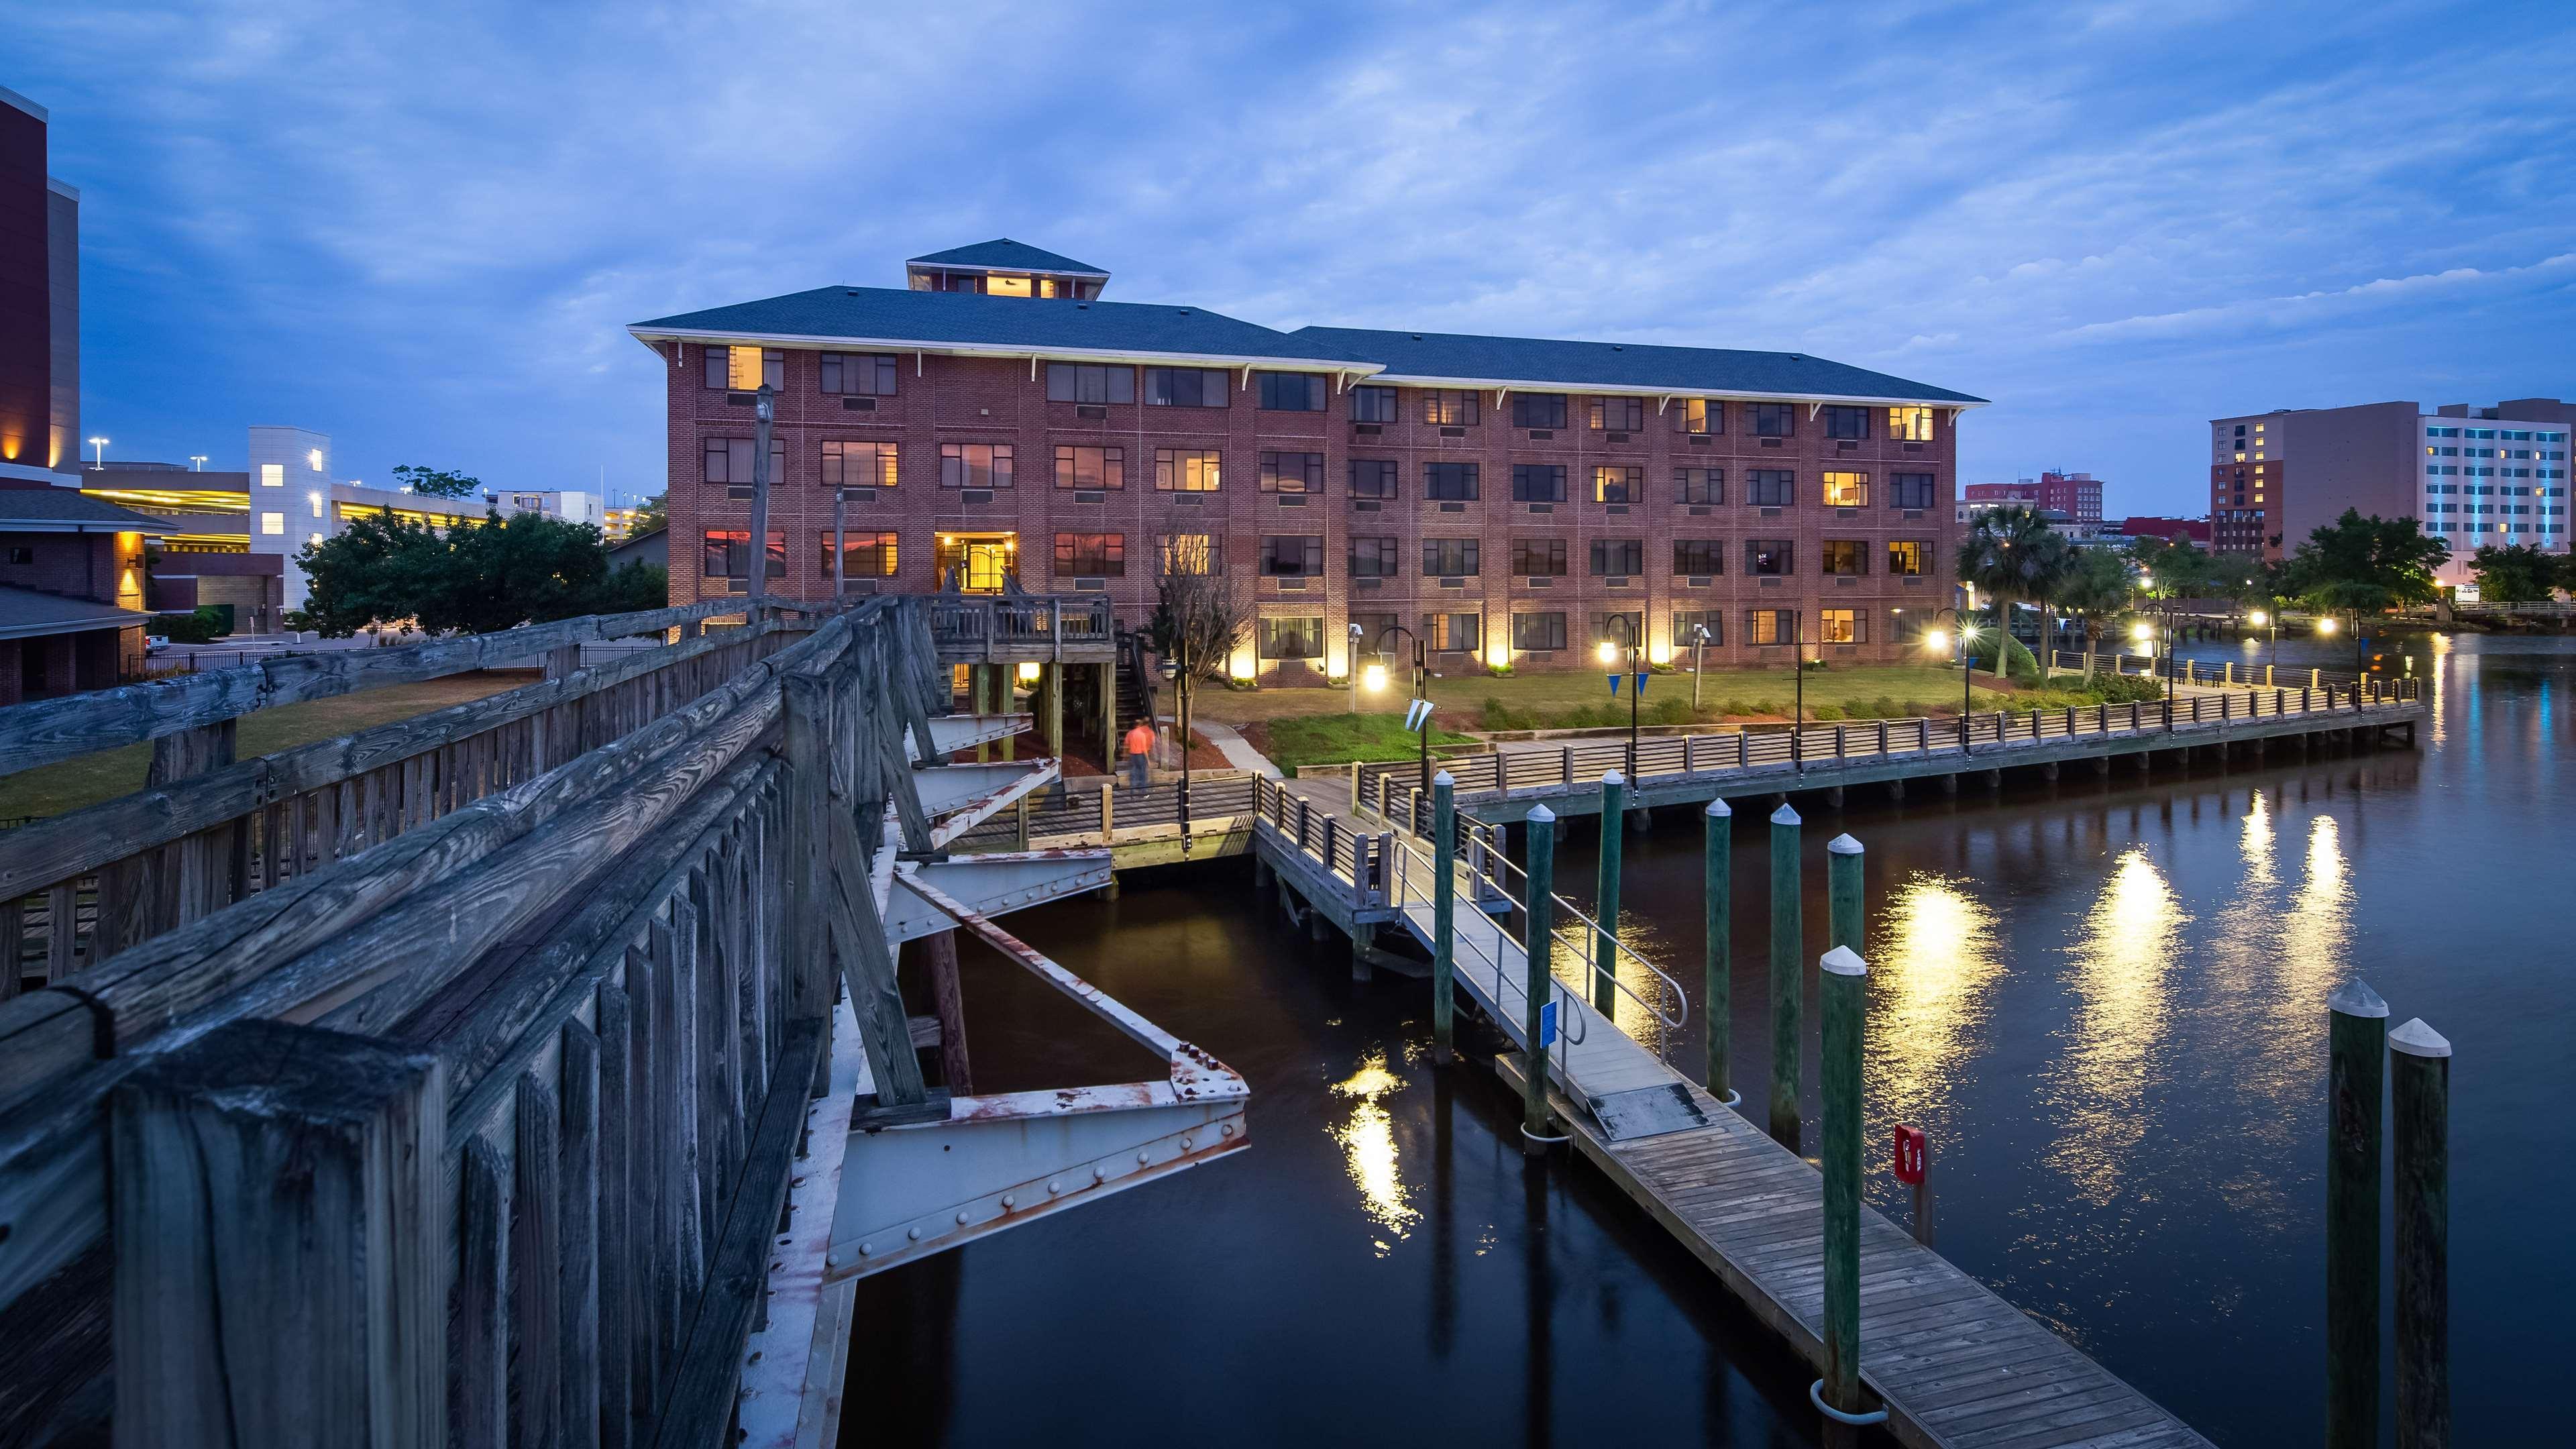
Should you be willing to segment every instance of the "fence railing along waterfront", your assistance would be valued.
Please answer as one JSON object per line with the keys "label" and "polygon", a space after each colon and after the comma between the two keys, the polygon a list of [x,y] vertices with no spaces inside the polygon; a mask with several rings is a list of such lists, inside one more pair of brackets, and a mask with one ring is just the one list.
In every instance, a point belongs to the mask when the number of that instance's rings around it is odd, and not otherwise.
{"label": "fence railing along waterfront", "polygon": [[779,618],[558,679],[318,750],[217,764],[205,732],[262,705],[469,668],[488,651],[543,652],[607,632],[698,623],[707,605],[393,650],[314,658],[0,711],[0,763],[13,770],[139,739],[181,740],[154,790],[85,813],[94,844],[39,822],[0,838],[16,880],[66,881],[82,861],[150,888],[104,893],[110,930],[71,977],[0,1006],[0,1442],[112,1431],[119,1444],[195,1444],[218,1422],[240,1443],[713,1444],[725,1435],[747,1334],[772,1307],[762,1292],[843,974],[874,1062],[910,1062],[903,1015],[852,961],[851,885],[879,872],[876,821],[920,816],[900,739],[947,700],[918,602],[885,598],[798,631]]}

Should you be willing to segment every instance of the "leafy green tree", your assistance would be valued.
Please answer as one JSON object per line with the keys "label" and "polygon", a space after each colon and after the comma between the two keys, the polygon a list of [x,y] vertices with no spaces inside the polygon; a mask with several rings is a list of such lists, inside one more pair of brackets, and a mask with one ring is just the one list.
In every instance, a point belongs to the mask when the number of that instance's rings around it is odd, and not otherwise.
{"label": "leafy green tree", "polygon": [[630,539],[640,538],[668,527],[667,493],[654,495],[642,501],[635,509],[628,535]]}
{"label": "leafy green tree", "polygon": [[2060,608],[2079,619],[2085,634],[2087,652],[2097,651],[2104,631],[2112,620],[2127,610],[2135,585],[2128,563],[2120,554],[2103,548],[2079,549],[2055,595]]}
{"label": "leafy green tree", "polygon": [[2290,560],[2284,578],[2286,592],[2316,610],[2352,616],[2430,602],[2438,595],[2433,573],[2449,558],[2449,547],[2440,539],[2424,535],[2416,518],[2381,519],[2349,508],[2332,524],[2315,529]]}
{"label": "leafy green tree", "polygon": [[[2048,635],[2049,602],[2072,563],[2070,548],[2036,509],[2016,505],[1978,513],[1956,551],[1959,577],[1997,600],[1997,624],[2008,638],[2011,605],[2025,603],[2041,605],[2043,648]],[[1998,674],[2029,654],[2007,646],[1998,650]]]}
{"label": "leafy green tree", "polygon": [[2565,558],[2533,545],[2480,545],[2472,555],[2471,568],[2478,581],[2481,599],[2488,602],[2503,603],[2543,602],[2550,600],[2561,585]]}
{"label": "leafy green tree", "polygon": [[493,510],[479,526],[458,526],[444,532],[393,516],[354,518],[338,537],[307,545],[297,556],[311,583],[307,620],[324,635],[338,638],[368,625],[409,624],[428,631],[483,633],[579,615],[663,607],[668,597],[664,570],[635,563],[611,575],[599,529],[527,512],[505,519]]}
{"label": "leafy green tree", "polygon": [[417,494],[439,497],[471,497],[483,487],[480,479],[459,472],[435,469],[420,465],[397,465],[392,471],[399,484]]}
{"label": "leafy green tree", "polygon": [[2139,590],[2152,597],[2167,599],[2204,597],[2211,586],[2216,562],[2211,555],[2188,539],[2145,537],[2132,542],[2129,555],[2143,575]]}

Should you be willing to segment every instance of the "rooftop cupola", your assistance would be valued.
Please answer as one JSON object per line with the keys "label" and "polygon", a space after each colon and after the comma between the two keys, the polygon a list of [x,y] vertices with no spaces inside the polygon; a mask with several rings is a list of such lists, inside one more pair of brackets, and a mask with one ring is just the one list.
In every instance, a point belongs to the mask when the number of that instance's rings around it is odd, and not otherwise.
{"label": "rooftop cupola", "polygon": [[909,289],[917,291],[949,291],[1013,297],[1086,300],[1098,296],[1107,283],[1109,272],[1006,237],[911,258],[906,264]]}

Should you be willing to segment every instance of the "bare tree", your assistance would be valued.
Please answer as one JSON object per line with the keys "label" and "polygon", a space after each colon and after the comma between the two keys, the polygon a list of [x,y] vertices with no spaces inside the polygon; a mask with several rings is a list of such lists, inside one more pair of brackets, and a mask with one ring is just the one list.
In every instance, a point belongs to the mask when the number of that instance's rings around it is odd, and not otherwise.
{"label": "bare tree", "polygon": [[1165,539],[1157,556],[1156,609],[1147,627],[1149,642],[1171,671],[1176,692],[1175,710],[1182,769],[1179,805],[1185,854],[1187,848],[1190,802],[1188,760],[1195,686],[1218,678],[1253,622],[1251,600],[1224,575],[1210,539],[1193,535]]}

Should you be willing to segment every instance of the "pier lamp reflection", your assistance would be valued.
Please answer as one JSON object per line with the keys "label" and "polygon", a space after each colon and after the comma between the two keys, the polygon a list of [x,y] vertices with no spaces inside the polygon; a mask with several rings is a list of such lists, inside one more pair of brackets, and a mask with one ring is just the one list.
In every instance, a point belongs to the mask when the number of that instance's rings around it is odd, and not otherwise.
{"label": "pier lamp reflection", "polygon": [[2143,847],[2131,846],[2121,856],[2069,951],[2075,962],[2070,983],[2078,1001],[2068,1051],[2052,1071],[2051,1103],[2062,1113],[2062,1133],[2048,1154],[2052,1166],[2066,1176],[2075,1194],[2098,1206],[2114,1201],[2151,1115],[2142,1110],[2143,1095],[2167,1041],[2166,1028],[2172,1005],[2166,977],[2183,954],[2189,917],[2173,888]]}
{"label": "pier lamp reflection", "polygon": [[1963,877],[1924,874],[1894,891],[1872,959],[1867,1071],[1878,1099],[1873,1106],[1891,1120],[1914,1121],[1937,1117],[1957,1084],[1967,1078],[1987,1011],[1986,993],[2003,969],[1996,947],[1994,911],[1972,894],[1973,884]]}
{"label": "pier lamp reflection", "polygon": [[[1411,1194],[1401,1176],[1391,1117],[1381,1100],[1405,1087],[1404,1080],[1390,1071],[1383,1051],[1374,1051],[1365,1057],[1351,1076],[1331,1086],[1333,1095],[1354,1099],[1350,1120],[1327,1130],[1344,1152],[1347,1171],[1372,1222],[1396,1239],[1404,1238],[1423,1213],[1410,1202]],[[1373,1244],[1381,1258],[1392,1249],[1383,1238]]]}

